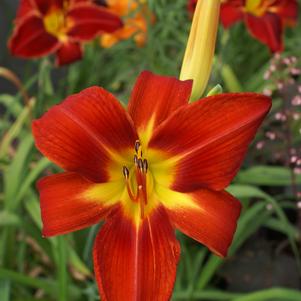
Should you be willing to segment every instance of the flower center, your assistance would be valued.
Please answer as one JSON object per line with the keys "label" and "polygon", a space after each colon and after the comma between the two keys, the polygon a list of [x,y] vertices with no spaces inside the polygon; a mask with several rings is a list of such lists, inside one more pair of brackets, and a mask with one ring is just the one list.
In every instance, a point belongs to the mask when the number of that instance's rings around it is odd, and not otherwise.
{"label": "flower center", "polygon": [[66,18],[66,16],[64,10],[55,8],[55,9],[50,10],[50,11],[44,18],[43,23],[44,21],[45,30],[50,34],[56,37],[61,40],[67,39],[66,38],[66,34],[71,25],[70,23],[70,19]]}
{"label": "flower center", "polygon": [[273,5],[275,1],[276,0],[269,0],[265,1],[261,0],[247,0],[246,3],[245,7],[245,11],[255,16],[259,17],[264,15],[269,9],[269,7]]}
{"label": "flower center", "polygon": [[123,174],[125,179],[127,191],[130,199],[135,203],[139,203],[140,207],[140,216],[142,220],[144,217],[144,209],[148,202],[147,181],[148,163],[147,159],[143,158],[143,153],[141,145],[139,139],[135,143],[135,153],[133,158],[134,162],[134,166],[132,176],[133,174],[134,180],[136,185],[132,185],[130,170],[125,166],[123,166]]}

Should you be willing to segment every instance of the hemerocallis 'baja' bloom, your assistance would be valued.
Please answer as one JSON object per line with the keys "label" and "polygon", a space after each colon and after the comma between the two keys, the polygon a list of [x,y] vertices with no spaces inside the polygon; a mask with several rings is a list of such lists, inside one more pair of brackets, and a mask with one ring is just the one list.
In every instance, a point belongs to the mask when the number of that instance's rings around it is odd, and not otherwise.
{"label": "hemerocallis 'baja' bloom", "polygon": [[237,22],[243,20],[252,36],[264,44],[268,46],[271,52],[278,52],[283,50],[283,31],[285,26],[292,26],[296,24],[298,12],[298,5],[296,0],[224,0],[221,7],[221,20],[223,25],[227,28]]}
{"label": "hemerocallis 'baja' bloom", "polygon": [[136,43],[136,45],[140,47],[144,46],[147,38],[147,25],[148,19],[152,19],[153,17],[151,13],[145,0],[140,0],[136,1],[130,0],[106,0],[105,3],[108,9],[113,13],[123,18],[124,18],[124,26],[113,33],[109,33],[102,35],[101,40],[101,46],[107,48],[114,46],[117,43],[122,40],[126,40],[132,37]]}
{"label": "hemerocallis 'baja' bloom", "polygon": [[192,81],[181,81],[171,77],[158,76],[146,71],[139,76],[134,88],[126,111],[113,95],[99,87],[92,87],[69,97],[60,104],[52,108],[39,119],[33,122],[33,132],[37,148],[46,156],[66,171],[59,174],[48,176],[38,181],[44,237],[63,234],[93,225],[101,220],[106,220],[97,236],[94,246],[94,268],[102,300],[119,301],[141,300],[145,301],[168,300],[172,293],[180,251],[180,247],[174,232],[175,228],[207,246],[211,251],[220,256],[225,256],[232,240],[241,208],[240,202],[224,190],[238,171],[248,147],[263,119],[269,110],[271,102],[268,97],[254,93],[232,94],[222,94],[208,97],[188,105],[192,85]]}
{"label": "hemerocallis 'baja' bloom", "polygon": [[93,3],[91,0],[21,0],[20,6],[15,21],[15,27],[11,38],[9,42],[9,47],[13,55],[25,58],[38,58],[56,52],[58,65],[69,64],[82,57],[82,43],[90,40],[102,32],[112,32],[118,29],[122,26],[122,22],[119,17],[113,14],[106,9]]}

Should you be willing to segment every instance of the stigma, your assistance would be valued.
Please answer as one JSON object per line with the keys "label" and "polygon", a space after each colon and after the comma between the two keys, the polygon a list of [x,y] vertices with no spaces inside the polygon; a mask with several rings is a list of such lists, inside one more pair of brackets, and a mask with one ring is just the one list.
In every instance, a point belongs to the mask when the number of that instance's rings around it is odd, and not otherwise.
{"label": "stigma", "polygon": [[141,145],[139,140],[136,140],[134,147],[135,153],[133,158],[134,168],[134,173],[136,184],[136,191],[133,191],[131,184],[130,171],[128,167],[124,166],[122,171],[125,179],[127,191],[130,199],[134,202],[140,204],[140,216],[142,220],[144,217],[144,209],[148,202],[147,195],[147,181],[148,163],[147,159],[143,157],[143,153]]}

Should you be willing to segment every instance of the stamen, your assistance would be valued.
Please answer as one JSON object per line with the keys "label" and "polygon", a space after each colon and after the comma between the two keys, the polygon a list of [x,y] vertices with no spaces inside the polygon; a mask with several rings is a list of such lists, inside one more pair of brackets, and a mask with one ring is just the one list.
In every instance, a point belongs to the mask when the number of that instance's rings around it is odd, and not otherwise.
{"label": "stamen", "polygon": [[138,159],[138,168],[141,170],[139,171],[143,171],[143,163],[142,159]]}
{"label": "stamen", "polygon": [[148,163],[146,159],[144,159],[143,162],[143,172],[146,173],[147,173],[148,169]]}
{"label": "stamen", "polygon": [[129,171],[127,167],[125,166],[123,166],[123,174],[126,180],[127,179],[129,178]]}
{"label": "stamen", "polygon": [[126,186],[128,194],[130,198],[133,202],[139,203],[140,211],[140,216],[143,220],[145,213],[145,205],[146,207],[148,202],[147,187],[147,177],[146,175],[149,167],[148,165],[148,161],[141,156],[143,156],[142,147],[139,140],[136,140],[134,147],[135,151],[134,158],[134,166],[135,166],[134,170],[136,178],[136,184],[137,184],[136,188],[137,190],[133,193],[133,188],[129,179],[130,175],[129,169],[125,166],[123,166],[123,174],[126,181]]}
{"label": "stamen", "polygon": [[130,198],[133,202],[137,202],[139,195],[135,196],[134,195],[132,192],[130,185],[128,180],[126,180],[126,185],[128,193],[128,194]]}
{"label": "stamen", "polygon": [[136,140],[135,145],[134,149],[135,147],[135,152],[138,154],[139,149],[141,145],[139,140]]}
{"label": "stamen", "polygon": [[[143,219],[144,217],[144,209],[145,203],[142,197],[139,198],[140,202],[140,218]],[[140,191],[141,192],[142,192],[143,195],[143,187],[144,186],[140,185],[138,187],[138,195],[141,195]]]}

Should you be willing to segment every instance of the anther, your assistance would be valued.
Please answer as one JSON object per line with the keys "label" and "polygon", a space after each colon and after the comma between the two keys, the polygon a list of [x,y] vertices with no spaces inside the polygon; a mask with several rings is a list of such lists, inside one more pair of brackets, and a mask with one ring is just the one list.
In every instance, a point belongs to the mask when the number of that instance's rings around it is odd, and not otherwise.
{"label": "anther", "polygon": [[125,166],[123,166],[123,174],[126,180],[127,179],[129,178],[129,171],[127,167]]}
{"label": "anther", "polygon": [[138,166],[141,171],[143,171],[143,163],[142,159],[138,159]]}
{"label": "anther", "polygon": [[148,167],[148,163],[146,159],[144,159],[143,162],[143,169],[144,173],[147,173]]}
{"label": "anther", "polygon": [[135,142],[135,147],[134,147],[137,154],[138,154],[139,149],[141,145],[140,146],[140,142],[141,141],[137,140]]}
{"label": "anther", "polygon": [[138,166],[138,159],[137,155],[134,155],[134,162],[135,166]]}

